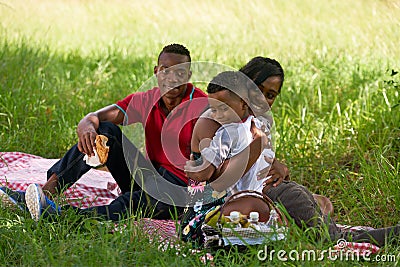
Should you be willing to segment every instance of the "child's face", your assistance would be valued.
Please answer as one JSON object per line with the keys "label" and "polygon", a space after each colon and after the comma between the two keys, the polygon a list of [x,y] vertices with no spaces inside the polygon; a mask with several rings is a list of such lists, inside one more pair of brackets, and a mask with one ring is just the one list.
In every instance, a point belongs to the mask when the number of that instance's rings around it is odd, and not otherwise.
{"label": "child's face", "polygon": [[234,122],[239,122],[248,115],[248,110],[247,106],[243,100],[234,93],[227,90],[224,90],[208,94],[208,99],[211,111],[211,117],[215,120],[221,124],[226,124]]}

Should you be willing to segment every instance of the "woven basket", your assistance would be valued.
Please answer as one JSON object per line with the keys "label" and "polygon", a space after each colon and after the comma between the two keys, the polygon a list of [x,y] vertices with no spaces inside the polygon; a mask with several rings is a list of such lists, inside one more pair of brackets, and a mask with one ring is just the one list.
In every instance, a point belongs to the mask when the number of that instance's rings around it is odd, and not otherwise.
{"label": "woven basket", "polygon": [[[285,216],[277,209],[272,201],[265,195],[257,191],[248,190],[237,193],[228,198],[224,204],[219,209],[220,213],[216,212],[213,214],[219,214],[216,229],[206,223],[214,216],[209,217],[201,227],[204,237],[204,241],[205,247],[209,247],[233,245],[248,245],[261,244],[268,240],[276,241],[285,239],[287,234],[287,221]],[[273,208],[277,213],[279,217],[278,222],[278,228],[273,228],[264,222],[259,222],[259,230],[252,227],[241,227],[237,228],[227,227],[220,223],[225,208],[234,200],[236,201],[243,197],[262,199],[271,211]]]}

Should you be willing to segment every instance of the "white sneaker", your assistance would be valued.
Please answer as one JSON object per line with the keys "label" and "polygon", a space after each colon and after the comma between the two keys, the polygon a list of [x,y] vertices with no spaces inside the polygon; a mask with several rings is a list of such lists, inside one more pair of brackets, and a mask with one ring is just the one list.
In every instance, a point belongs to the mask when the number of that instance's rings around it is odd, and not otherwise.
{"label": "white sneaker", "polygon": [[60,214],[60,207],[57,207],[56,204],[45,196],[41,187],[37,184],[30,184],[27,189],[25,198],[27,206],[33,220],[39,221],[41,215],[56,214]]}

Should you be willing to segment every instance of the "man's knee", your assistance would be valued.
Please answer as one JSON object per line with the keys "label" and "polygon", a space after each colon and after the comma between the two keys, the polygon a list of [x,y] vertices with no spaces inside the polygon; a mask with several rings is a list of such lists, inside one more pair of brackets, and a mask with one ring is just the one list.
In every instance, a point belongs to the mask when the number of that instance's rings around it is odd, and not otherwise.
{"label": "man's knee", "polygon": [[110,122],[100,122],[98,130],[98,134],[102,134],[107,136],[108,137],[113,137],[117,138],[117,140],[121,141],[122,132],[120,128],[116,125]]}

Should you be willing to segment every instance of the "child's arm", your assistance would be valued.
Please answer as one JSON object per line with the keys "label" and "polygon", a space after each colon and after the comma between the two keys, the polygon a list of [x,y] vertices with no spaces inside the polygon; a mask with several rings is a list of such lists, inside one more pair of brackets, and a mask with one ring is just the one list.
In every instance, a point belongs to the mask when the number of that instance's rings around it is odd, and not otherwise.
{"label": "child's arm", "polygon": [[[208,180],[212,181],[212,187],[216,190],[221,192],[236,182],[241,178],[241,174],[246,173],[257,160],[265,146],[265,135],[261,130],[253,132],[253,133],[253,140],[249,146],[237,155],[229,159],[227,159],[219,166],[217,168],[211,164],[206,166],[206,163],[199,168],[193,168],[197,165],[192,161],[188,161],[185,167],[185,171],[190,178],[200,181],[206,181]],[[201,149],[208,146],[217,130],[221,125],[206,116],[202,116],[197,121],[193,132],[191,146],[192,151],[199,153]],[[213,172],[210,178],[210,174],[213,170]],[[252,128],[256,128],[253,124]],[[193,173],[198,172],[198,175]]]}
{"label": "child's arm", "polygon": [[[196,123],[194,127],[194,128],[191,141],[191,151],[196,153],[200,153],[202,147],[203,148],[208,147],[213,137],[218,129],[221,125],[214,120],[210,118],[207,118],[207,114],[205,114],[205,115],[199,118]],[[206,113],[208,112],[210,111],[206,111]]]}
{"label": "child's arm", "polygon": [[[226,171],[228,176],[237,173],[237,168],[234,167],[238,165],[243,166],[244,162],[248,164],[245,166],[244,172],[245,174],[258,159],[262,151],[266,145],[266,137],[264,132],[256,127],[254,124],[252,124],[253,140],[249,146],[249,147],[237,155],[229,159],[227,159],[217,168],[212,176],[212,180],[218,178],[222,173]],[[209,110],[207,110],[197,121],[194,128],[191,141],[191,148],[192,152],[200,153],[202,147],[203,148],[208,147],[214,135],[221,125],[214,120],[209,117]]]}
{"label": "child's arm", "polygon": [[[251,146],[245,147],[245,144],[249,142],[248,130],[249,124],[248,125],[237,123],[232,123],[220,128],[216,133],[209,147],[201,150],[201,155],[215,166],[221,166],[213,175],[213,182],[209,185],[216,191],[223,191],[233,186],[248,172],[247,165],[252,155],[249,154]],[[253,138],[255,138],[258,146],[265,141],[263,131],[253,132]],[[227,165],[223,164],[229,157],[232,160]],[[231,155],[237,153],[236,151],[243,151],[231,158]],[[242,138],[246,138],[245,140],[240,141]],[[251,122],[252,126],[254,124],[252,120]],[[259,181],[257,184],[261,185]]]}
{"label": "child's arm", "polygon": [[[230,134],[228,129],[224,127],[220,127],[216,132],[212,140],[207,139],[203,139],[200,143],[198,148],[202,153],[192,152],[191,158],[185,166],[185,171],[188,177],[196,181],[208,181],[211,177],[217,168],[229,157],[232,147],[232,135]],[[196,157],[192,156],[196,154]]]}
{"label": "child's arm", "polygon": [[194,128],[191,141],[191,147],[192,153],[190,160],[186,164],[184,168],[186,175],[190,178],[196,181],[208,181],[212,177],[216,170],[216,167],[211,164],[211,163],[200,156],[202,162],[198,165],[199,161],[193,158],[193,154],[200,154],[201,149],[209,146],[213,137],[218,129],[221,125],[215,121],[207,117],[207,113],[205,116],[200,117],[197,121]]}

